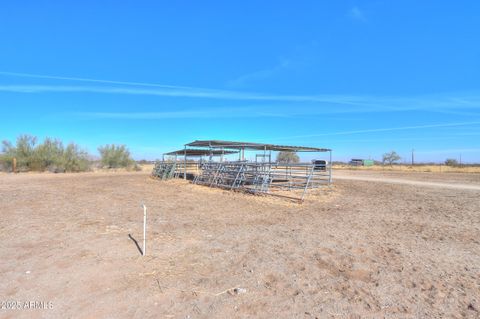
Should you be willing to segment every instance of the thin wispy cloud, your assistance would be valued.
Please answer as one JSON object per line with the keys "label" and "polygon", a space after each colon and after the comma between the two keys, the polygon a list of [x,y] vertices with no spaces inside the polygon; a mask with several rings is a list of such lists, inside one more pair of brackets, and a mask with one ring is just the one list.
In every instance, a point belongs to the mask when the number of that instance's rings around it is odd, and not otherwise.
{"label": "thin wispy cloud", "polygon": [[175,88],[162,88],[152,89],[129,87],[88,86],[60,85],[0,85],[0,91],[6,92],[27,93],[94,93],[115,94],[138,95],[150,95],[155,96],[178,97],[202,98],[223,99],[257,99],[253,96],[241,94],[237,94],[234,92],[227,92],[208,90],[199,90]]}
{"label": "thin wispy cloud", "polygon": [[311,110],[306,112],[300,112],[300,114],[327,114],[350,113],[389,112],[421,110],[432,112],[451,112],[461,114],[466,112],[471,116],[477,114],[480,109],[480,94],[476,92],[472,93],[459,93],[405,97],[390,97],[362,95],[290,95],[257,93],[229,90],[208,89],[192,87],[166,85],[151,83],[115,81],[72,77],[5,72],[0,72],[4,75],[36,78],[43,79],[52,79],[70,82],[91,82],[101,85],[59,85],[55,84],[41,85],[37,84],[19,85],[0,85],[0,92],[6,92],[31,94],[36,93],[85,93],[119,95],[138,95],[200,99],[262,101],[293,103],[301,103],[301,105],[295,105],[294,109]]}
{"label": "thin wispy cloud", "polygon": [[[305,96],[301,95],[276,95],[249,93],[230,91],[211,91],[157,88],[159,89],[152,89],[129,87],[82,86],[46,85],[0,85],[0,92],[29,93],[90,93],[113,94],[140,95],[146,95],[166,97],[198,98],[205,99],[238,100],[272,101],[279,102],[307,102],[327,104],[330,105],[330,109],[326,109],[327,112],[334,113],[362,112],[386,110],[396,110],[388,106],[383,106],[375,105],[362,97],[334,95]],[[351,107],[347,110],[345,106]]]}
{"label": "thin wispy cloud", "polygon": [[353,19],[362,22],[367,22],[367,19],[364,13],[359,7],[355,6],[354,6],[349,10],[348,15]]}
{"label": "thin wispy cloud", "polygon": [[310,69],[309,67],[318,62],[318,52],[319,48],[317,40],[312,40],[312,41],[297,45],[290,49],[286,56],[279,56],[277,60],[266,66],[252,71],[247,72],[227,82],[227,87],[238,89],[239,88],[262,82],[275,82],[278,78],[282,77]]}
{"label": "thin wispy cloud", "polygon": [[55,80],[61,80],[83,82],[100,83],[109,84],[113,84],[134,86],[157,87],[165,88],[182,89],[190,89],[195,90],[199,88],[196,88],[185,86],[168,85],[152,83],[141,82],[121,81],[109,80],[86,78],[51,75],[45,75],[26,73],[0,71],[0,75],[13,76],[17,77],[30,78],[44,79]]}
{"label": "thin wispy cloud", "polygon": [[316,96],[294,95],[277,95],[221,90],[194,88],[185,89],[178,87],[165,87],[154,89],[150,89],[134,87],[119,87],[97,86],[50,85],[32,85],[0,85],[0,91],[6,92],[23,93],[85,93],[127,94],[138,95],[170,96],[177,97],[203,98],[218,99],[243,100],[260,100],[275,101],[298,102],[319,102],[343,104],[359,105],[360,101],[359,98],[345,96],[323,95]]}
{"label": "thin wispy cloud", "polygon": [[397,127],[383,128],[369,129],[359,130],[343,131],[328,133],[317,134],[305,135],[300,135],[277,138],[282,140],[291,139],[304,138],[317,137],[332,136],[347,135],[351,135],[369,133],[385,132],[398,131],[410,130],[425,129],[435,128],[450,127],[458,127],[465,126],[480,125],[480,121],[472,121],[468,122],[447,123],[437,124],[420,125],[412,126],[407,126]]}
{"label": "thin wispy cloud", "polygon": [[[274,95],[238,92],[232,91],[198,91],[178,89],[153,89],[126,87],[84,86],[42,85],[0,85],[0,92],[26,93],[30,94],[37,93],[85,93],[106,94],[141,95],[165,97],[174,97],[231,100],[249,100],[283,102],[300,102],[320,104],[325,107],[316,112],[322,114],[348,113],[389,112],[418,110],[435,111],[461,108],[475,110],[480,109],[480,97],[471,96],[466,99],[458,100],[441,97],[395,98],[389,98],[365,96],[333,95],[319,95],[315,96],[295,95]],[[299,108],[304,107],[303,103]]]}
{"label": "thin wispy cloud", "polygon": [[475,153],[480,152],[480,148],[462,148],[460,149],[440,149],[434,150],[418,151],[415,153],[420,154],[441,154],[464,153]]}
{"label": "thin wispy cloud", "polygon": [[80,112],[65,114],[69,117],[74,116],[83,119],[109,119],[113,120],[117,119],[122,120],[150,120],[173,119],[204,119],[227,118],[247,118],[251,117],[255,118],[260,117],[286,117],[289,115],[271,111],[252,108],[203,108],[199,110],[170,111],[160,112]]}
{"label": "thin wispy cloud", "polygon": [[419,141],[431,141],[442,140],[442,141],[450,139],[458,139],[458,137],[480,136],[480,132],[476,133],[453,133],[446,135],[442,135],[436,134],[432,136],[423,137],[423,136],[412,137],[398,138],[378,138],[356,139],[336,139],[334,143],[376,143],[387,142],[387,143],[403,141],[408,141],[412,142]]}
{"label": "thin wispy cloud", "polygon": [[233,87],[240,87],[250,82],[255,81],[267,79],[277,75],[284,70],[288,69],[291,64],[290,60],[286,59],[280,59],[279,63],[274,66],[273,67],[255,71],[250,73],[248,73],[238,77],[235,79],[228,82],[228,86]]}

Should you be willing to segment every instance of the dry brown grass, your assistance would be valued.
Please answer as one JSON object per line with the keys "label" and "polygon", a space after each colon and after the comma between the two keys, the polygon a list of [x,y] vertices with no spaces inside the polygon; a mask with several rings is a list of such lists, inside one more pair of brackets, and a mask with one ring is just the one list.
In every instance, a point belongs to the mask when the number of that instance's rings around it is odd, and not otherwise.
{"label": "dry brown grass", "polygon": [[147,172],[151,172],[153,170],[154,166],[154,164],[140,164],[137,166],[140,166],[142,170],[143,171]]}
{"label": "dry brown grass", "polygon": [[336,169],[361,170],[368,171],[391,171],[414,172],[424,172],[447,173],[480,173],[480,166],[472,167],[454,167],[442,165],[417,165],[413,166],[409,165],[397,165],[389,166],[387,165],[383,166],[379,165],[369,166],[360,166],[356,167],[347,165],[334,165],[333,168]]}
{"label": "dry brown grass", "polygon": [[[97,167],[92,169],[93,172],[102,172],[106,173],[127,172],[135,171],[135,169],[131,168],[97,168]],[[141,169],[139,171],[147,172],[151,172],[153,170],[154,164],[138,164],[137,167]]]}

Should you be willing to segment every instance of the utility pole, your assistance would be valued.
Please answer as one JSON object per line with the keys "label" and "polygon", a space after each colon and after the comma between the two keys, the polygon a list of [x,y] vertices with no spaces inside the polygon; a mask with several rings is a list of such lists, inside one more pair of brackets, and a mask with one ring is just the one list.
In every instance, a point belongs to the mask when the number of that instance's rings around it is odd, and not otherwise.
{"label": "utility pole", "polygon": [[459,165],[461,168],[462,162],[462,155],[460,152],[459,161]]}
{"label": "utility pole", "polygon": [[414,163],[414,151],[416,150],[412,149],[411,154],[411,164],[413,167]]}

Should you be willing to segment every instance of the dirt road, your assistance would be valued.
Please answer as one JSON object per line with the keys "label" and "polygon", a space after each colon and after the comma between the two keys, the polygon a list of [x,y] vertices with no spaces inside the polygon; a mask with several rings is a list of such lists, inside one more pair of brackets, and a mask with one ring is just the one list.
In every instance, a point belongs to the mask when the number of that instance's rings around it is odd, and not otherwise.
{"label": "dirt road", "polygon": [[[443,174],[435,173],[432,174],[428,173],[410,173],[408,172],[384,173],[380,171],[359,171],[339,170],[335,170],[333,180],[339,179],[382,183],[399,184],[426,187],[430,187],[465,190],[473,190],[480,191],[480,174],[470,174],[473,175],[478,175],[479,178],[478,183],[472,182],[471,180],[467,183],[458,181],[458,174],[448,173]],[[445,182],[437,181],[422,181],[417,178],[423,174],[423,179],[430,179],[434,176],[438,178],[440,174]]]}

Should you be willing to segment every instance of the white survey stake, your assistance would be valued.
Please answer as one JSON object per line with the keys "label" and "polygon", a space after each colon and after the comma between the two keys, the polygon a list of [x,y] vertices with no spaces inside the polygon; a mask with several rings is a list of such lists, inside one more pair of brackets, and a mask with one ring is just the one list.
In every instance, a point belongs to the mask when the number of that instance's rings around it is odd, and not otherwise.
{"label": "white survey stake", "polygon": [[147,209],[145,205],[146,204],[142,204],[144,211],[144,217],[143,234],[143,249],[142,251],[144,257],[146,254],[146,232],[147,214]]}

